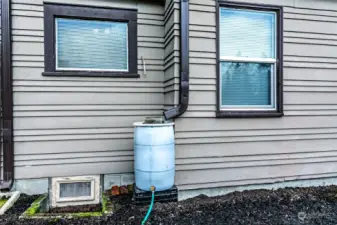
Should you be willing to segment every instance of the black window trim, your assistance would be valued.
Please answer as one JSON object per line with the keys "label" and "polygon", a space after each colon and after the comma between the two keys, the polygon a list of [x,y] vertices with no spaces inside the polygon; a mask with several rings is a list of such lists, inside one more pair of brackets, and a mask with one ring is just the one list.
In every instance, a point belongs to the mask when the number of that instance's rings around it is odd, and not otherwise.
{"label": "black window trim", "polygon": [[[45,70],[41,75],[48,76],[67,76],[90,77],[112,77],[135,78],[140,77],[138,73],[137,34],[137,10],[135,9],[110,8],[86,6],[82,5],[72,5],[64,4],[44,3],[44,48]],[[125,72],[113,71],[98,71],[92,70],[78,71],[56,70],[55,53],[55,17],[67,18],[71,18],[93,20],[115,21],[122,22],[128,22],[128,55],[129,71]]]}
{"label": "black window trim", "polygon": [[[284,115],[283,112],[283,7],[281,6],[261,4],[242,3],[234,2],[230,2],[223,0],[217,0],[217,24],[216,33],[217,31],[216,39],[217,55],[216,53],[217,61],[217,92],[216,90],[217,98],[217,107],[216,116],[219,118],[240,118],[273,117],[281,117]],[[277,58],[276,69],[277,73],[276,86],[276,110],[243,110],[239,111],[221,110],[220,93],[220,50],[220,7],[224,7],[240,9],[245,9],[261,11],[271,11],[276,13],[277,25],[277,41],[276,45],[277,49]]]}

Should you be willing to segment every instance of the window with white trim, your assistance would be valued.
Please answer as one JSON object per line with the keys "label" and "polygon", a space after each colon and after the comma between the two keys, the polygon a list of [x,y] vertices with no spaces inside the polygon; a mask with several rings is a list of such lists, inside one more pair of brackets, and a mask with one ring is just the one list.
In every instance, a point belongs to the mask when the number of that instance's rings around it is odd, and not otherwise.
{"label": "window with white trim", "polygon": [[49,186],[50,192],[50,204],[51,208],[59,207],[63,207],[73,205],[82,205],[99,204],[101,199],[100,200],[101,188],[101,177],[98,175],[94,176],[87,176],[65,177],[56,177],[50,178]]}
{"label": "window with white trim", "polygon": [[279,9],[258,8],[251,6],[240,7],[236,5],[235,6],[227,5],[220,5],[219,12],[218,33],[219,49],[219,70],[218,83],[219,88],[218,115],[242,116],[247,115],[276,115],[280,116],[282,113],[282,101],[279,82],[282,77],[281,70],[282,69],[280,49],[280,41],[282,41],[280,31],[280,13]]}

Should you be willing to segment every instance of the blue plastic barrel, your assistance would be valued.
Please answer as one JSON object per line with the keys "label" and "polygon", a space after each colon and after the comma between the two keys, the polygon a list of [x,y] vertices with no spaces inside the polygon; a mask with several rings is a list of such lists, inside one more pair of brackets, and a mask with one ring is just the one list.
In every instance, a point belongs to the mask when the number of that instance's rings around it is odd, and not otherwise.
{"label": "blue plastic barrel", "polygon": [[170,189],[174,185],[175,169],[175,152],[174,129],[174,123],[152,124],[144,124],[141,122],[133,124],[135,128],[134,135],[134,164],[136,187],[145,191],[150,191],[150,186],[155,186],[156,191],[162,191]]}

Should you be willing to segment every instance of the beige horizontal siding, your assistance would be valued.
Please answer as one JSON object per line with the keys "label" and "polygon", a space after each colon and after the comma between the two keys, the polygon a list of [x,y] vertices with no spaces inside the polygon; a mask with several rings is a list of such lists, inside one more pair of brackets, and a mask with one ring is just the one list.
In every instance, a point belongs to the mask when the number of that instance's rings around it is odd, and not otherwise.
{"label": "beige horizontal siding", "polygon": [[164,28],[165,32],[164,41],[164,72],[164,108],[167,109],[171,108],[178,104],[178,99],[179,91],[175,87],[179,85],[179,49],[179,20],[180,16],[179,11],[179,1],[175,0],[167,0],[165,4],[165,12],[164,16],[165,20]]}
{"label": "beige horizontal siding", "polygon": [[[242,185],[336,176],[337,148],[337,82],[336,76],[337,62],[337,22],[337,3],[315,0],[286,0],[281,3],[277,0],[242,0],[251,3],[284,4],[284,102],[285,116],[281,118],[243,119],[216,119],[216,15],[215,0],[190,0],[190,103],[188,111],[176,121],[176,183],[181,190],[200,188]],[[161,115],[162,110],[178,105],[179,98],[179,0],[166,1],[165,5],[148,1],[113,1],[71,0],[66,3],[129,8],[137,8],[139,21],[138,56],[140,79],[105,78],[43,77],[43,15],[42,0],[12,0],[13,30],[14,124],[15,156],[15,170],[17,179],[56,176],[131,172],[133,163],[133,122],[141,120],[146,116]],[[147,76],[142,75],[141,55],[147,60]]]}
{"label": "beige horizontal siding", "polygon": [[182,171],[178,171],[176,178],[181,189],[189,189],[213,187],[229,186],[244,185],[260,183],[268,183],[278,181],[283,181],[301,179],[305,179],[326,177],[330,175],[332,177],[336,176],[337,165],[335,161],[330,161],[328,158],[326,161],[317,163],[311,162],[295,164],[296,163],[282,165],[278,164],[270,165],[250,166],[246,167],[232,168],[212,169],[196,170],[197,169]]}
{"label": "beige horizontal siding", "polygon": [[44,164],[40,165],[31,161],[26,161],[27,163],[22,167],[16,160],[15,165],[16,179],[40,178],[43,177],[67,176],[71,176],[85,174],[117,173],[128,173],[132,172],[133,164],[132,160],[120,160],[117,158],[116,160],[108,162],[92,162],[90,159],[94,158],[94,154],[85,162],[76,163],[76,161],[71,162],[67,164],[59,162],[57,158],[54,159],[54,164]]}
{"label": "beige horizontal siding", "polygon": [[176,120],[176,141],[177,173],[176,182],[180,189],[189,189],[267,183],[289,180],[336,176],[337,148],[337,104],[337,80],[336,76],[337,68],[337,2],[313,0],[308,1],[300,0],[279,1],[275,0],[244,0],[239,2],[275,4],[282,4],[284,8],[284,112],[285,116],[281,118],[235,119],[216,118],[216,0],[190,0],[190,104],[187,112],[180,118]]}
{"label": "beige horizontal siding", "polygon": [[[82,1],[77,0],[67,1],[51,1],[69,4],[73,3],[91,6],[117,7],[138,9],[138,67],[141,78],[48,77],[41,76],[44,68],[43,0],[12,0],[13,70],[15,166],[16,179],[73,175],[119,173],[133,172],[133,123],[142,120],[147,116],[156,116],[161,115],[164,108],[164,68],[165,22],[163,1],[154,2],[137,0],[119,1]],[[142,58],[145,59],[147,74],[143,75],[143,65]]]}

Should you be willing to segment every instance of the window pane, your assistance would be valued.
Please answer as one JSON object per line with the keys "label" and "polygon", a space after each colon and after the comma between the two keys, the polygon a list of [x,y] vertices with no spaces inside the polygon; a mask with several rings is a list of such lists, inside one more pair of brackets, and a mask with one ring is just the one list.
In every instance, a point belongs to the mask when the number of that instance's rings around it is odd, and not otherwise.
{"label": "window pane", "polygon": [[221,8],[220,11],[220,52],[221,56],[264,58],[275,58],[275,13],[271,12],[263,12],[244,10]]}
{"label": "window pane", "polygon": [[60,183],[60,196],[61,198],[68,197],[78,197],[91,196],[91,182],[78,182],[74,183]]}
{"label": "window pane", "polygon": [[92,20],[65,19],[60,18],[56,18],[56,39],[57,69],[84,70],[101,70],[124,71],[128,71],[128,27],[127,23],[121,22],[96,21]]}
{"label": "window pane", "polygon": [[221,62],[221,94],[222,106],[236,106],[240,107],[245,106],[251,106],[255,107],[260,106],[274,107],[273,97],[271,89],[271,80],[274,75],[274,65],[269,64],[257,63],[247,63],[225,62]]}

